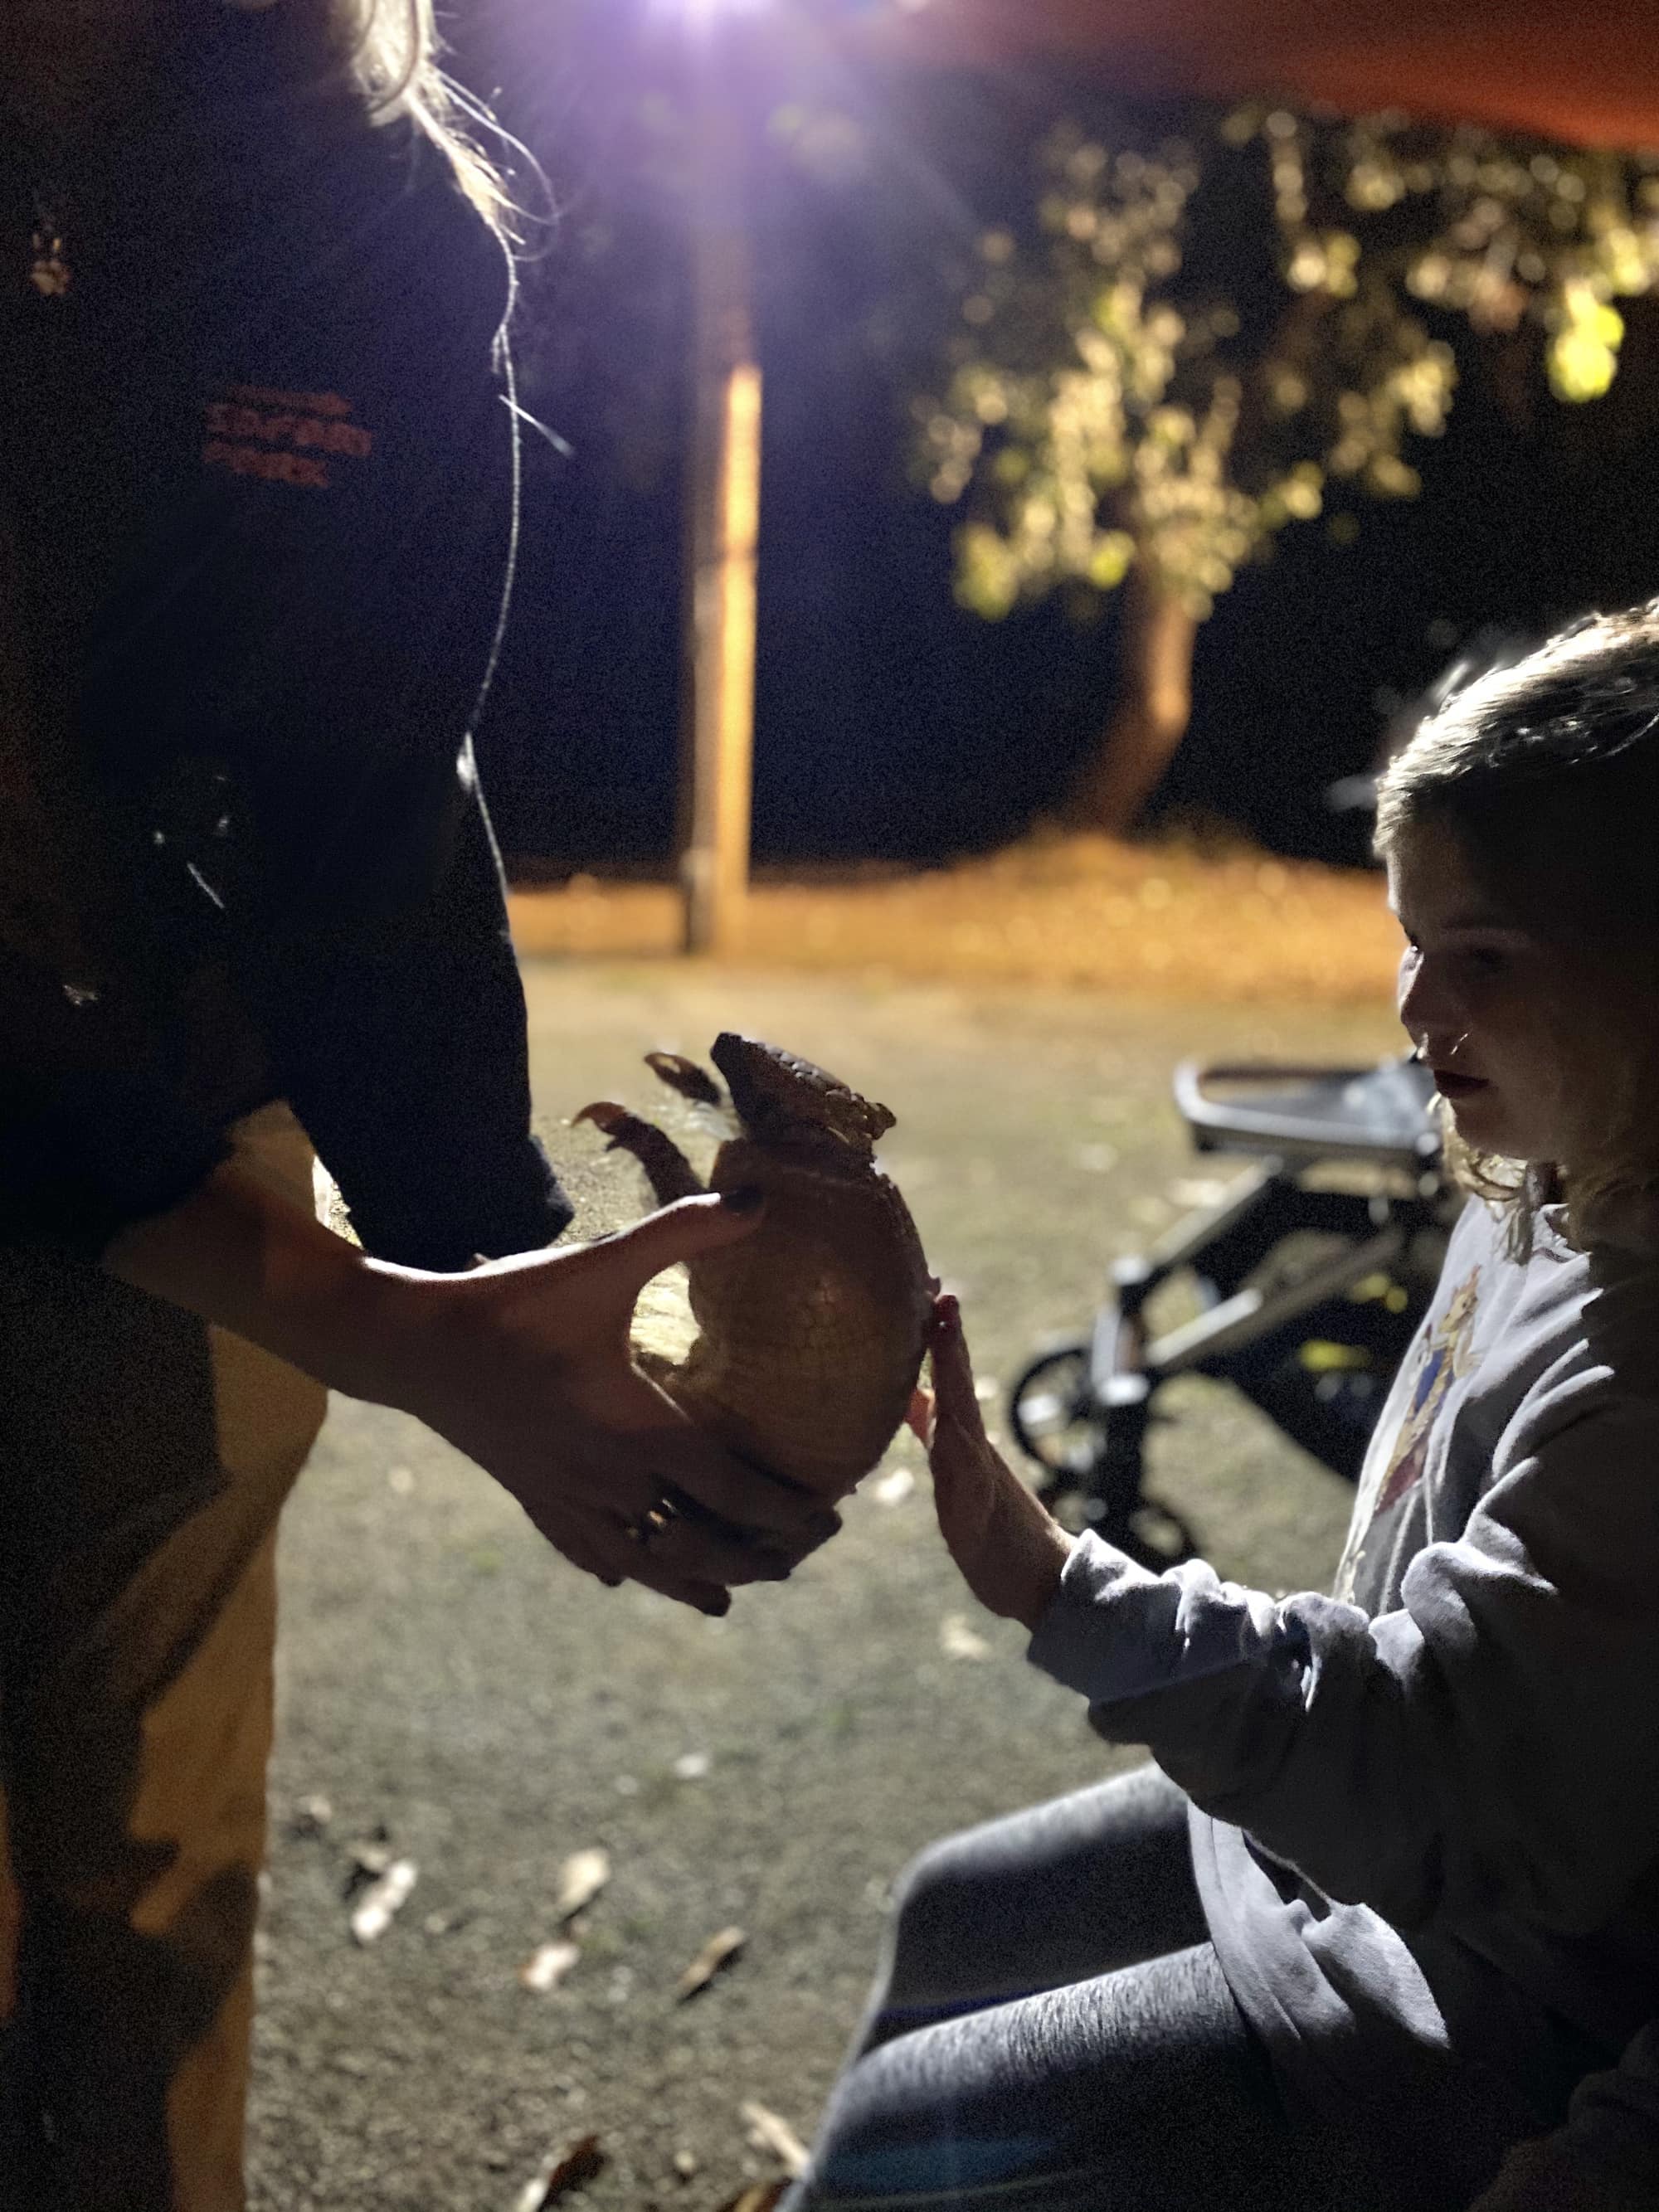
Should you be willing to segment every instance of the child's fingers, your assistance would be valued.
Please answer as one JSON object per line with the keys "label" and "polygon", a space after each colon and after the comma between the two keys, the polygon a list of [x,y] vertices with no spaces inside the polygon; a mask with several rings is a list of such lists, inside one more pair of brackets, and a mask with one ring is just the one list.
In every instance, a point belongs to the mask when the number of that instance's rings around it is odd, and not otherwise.
{"label": "child's fingers", "polygon": [[929,1344],[933,1389],[939,1415],[957,1425],[975,1438],[983,1433],[970,1357],[961,1326],[959,1309],[954,1297],[945,1295],[938,1301],[934,1324]]}

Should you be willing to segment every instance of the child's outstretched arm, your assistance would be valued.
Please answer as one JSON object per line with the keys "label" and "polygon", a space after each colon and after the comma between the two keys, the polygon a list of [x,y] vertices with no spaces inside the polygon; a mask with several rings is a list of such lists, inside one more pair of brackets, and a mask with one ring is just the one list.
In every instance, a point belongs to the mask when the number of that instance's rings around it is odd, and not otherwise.
{"label": "child's outstretched arm", "polygon": [[935,1334],[932,1457],[941,1528],[963,1574],[986,1604],[1033,1627],[1032,1661],[1089,1700],[1092,1725],[1108,1741],[1143,1745],[1204,1811],[1241,1829],[1336,1900],[1370,1905],[1396,1927],[1478,1922],[1488,1933],[1509,1915],[1569,1937],[1605,1923],[1650,1862],[1650,1825],[1639,1809],[1659,1799],[1659,1741],[1650,1719],[1659,1693],[1659,1644],[1651,1633],[1651,1591],[1659,1571],[1659,1510],[1650,1474],[1659,1455],[1659,1399],[1609,1398],[1598,1376],[1509,1431],[1497,1480],[1458,1540],[1429,1544],[1408,1570],[1396,1608],[1379,1616],[1315,1591],[1279,1597],[1227,1582],[1200,1559],[1156,1574],[1091,1534],[1067,1540],[984,1439],[965,1350],[947,1309]]}

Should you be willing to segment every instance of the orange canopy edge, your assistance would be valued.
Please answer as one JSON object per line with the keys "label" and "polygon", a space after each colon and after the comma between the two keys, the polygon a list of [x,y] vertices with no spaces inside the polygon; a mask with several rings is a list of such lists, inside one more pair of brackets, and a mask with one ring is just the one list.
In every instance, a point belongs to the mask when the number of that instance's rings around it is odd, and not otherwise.
{"label": "orange canopy edge", "polygon": [[859,43],[933,66],[999,69],[1036,60],[1074,61],[1132,94],[1274,95],[1356,113],[1389,108],[1521,131],[1585,146],[1659,149],[1659,0],[890,0],[883,9],[863,15],[855,34]]}

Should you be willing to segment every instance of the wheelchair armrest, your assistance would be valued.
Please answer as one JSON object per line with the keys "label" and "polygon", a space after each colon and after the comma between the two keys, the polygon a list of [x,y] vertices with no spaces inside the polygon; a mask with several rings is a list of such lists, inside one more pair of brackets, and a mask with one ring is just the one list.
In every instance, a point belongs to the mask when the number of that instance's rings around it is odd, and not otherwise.
{"label": "wheelchair armrest", "polygon": [[[1434,1087],[1426,1072],[1404,1058],[1364,1067],[1251,1061],[1233,1063],[1182,1062],[1173,1076],[1174,1097],[1200,1151],[1231,1150],[1303,1158],[1352,1157],[1414,1169],[1434,1161],[1441,1143],[1428,1111]],[[1255,1092],[1255,1096],[1217,1097],[1211,1092],[1218,1085]]]}

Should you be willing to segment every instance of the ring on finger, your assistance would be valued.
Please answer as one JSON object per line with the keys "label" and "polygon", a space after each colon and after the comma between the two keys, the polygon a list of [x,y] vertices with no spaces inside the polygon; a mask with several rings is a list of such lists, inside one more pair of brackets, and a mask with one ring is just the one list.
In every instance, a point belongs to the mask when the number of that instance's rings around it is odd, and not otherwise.
{"label": "ring on finger", "polygon": [[645,1549],[670,1533],[681,1516],[678,1509],[668,1496],[661,1494],[639,1515],[623,1523],[623,1534],[633,1543]]}

